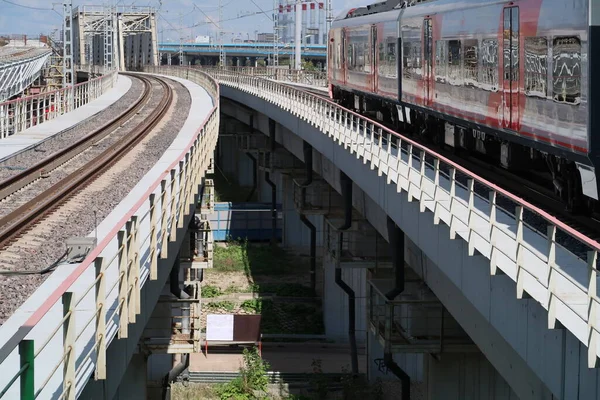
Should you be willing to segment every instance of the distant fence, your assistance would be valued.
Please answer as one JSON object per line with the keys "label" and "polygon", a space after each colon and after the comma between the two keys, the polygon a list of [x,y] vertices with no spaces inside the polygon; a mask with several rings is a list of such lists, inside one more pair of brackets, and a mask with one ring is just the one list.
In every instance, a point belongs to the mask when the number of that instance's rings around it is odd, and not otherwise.
{"label": "distant fence", "polygon": [[[271,203],[241,203],[217,202],[215,204],[214,213],[209,215],[214,240],[219,241],[246,239],[250,241],[266,241],[272,239],[272,218]],[[282,240],[282,225],[281,204],[277,204],[277,221],[275,235],[277,240]]]}

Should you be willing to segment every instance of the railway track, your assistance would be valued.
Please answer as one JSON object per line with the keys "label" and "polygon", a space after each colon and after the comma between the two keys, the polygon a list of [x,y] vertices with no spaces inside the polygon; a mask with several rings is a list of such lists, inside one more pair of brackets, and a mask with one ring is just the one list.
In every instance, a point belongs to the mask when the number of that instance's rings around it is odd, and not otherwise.
{"label": "railway track", "polygon": [[82,139],[60,152],[55,154],[17,175],[0,184],[0,199],[4,199],[28,185],[77,156],[103,139],[122,126],[127,121],[138,114],[143,107],[148,104],[152,91],[152,80],[156,80],[162,88],[163,96],[158,104],[141,123],[136,126],[127,134],[123,136],[90,161],[0,219],[0,249],[4,248],[43,219],[53,210],[88,185],[105,172],[149,134],[165,115],[173,102],[173,92],[170,86],[165,80],[155,77],[150,78],[140,75],[133,75],[144,82],[145,89],[139,100],[113,121],[108,122],[97,129],[91,134]]}

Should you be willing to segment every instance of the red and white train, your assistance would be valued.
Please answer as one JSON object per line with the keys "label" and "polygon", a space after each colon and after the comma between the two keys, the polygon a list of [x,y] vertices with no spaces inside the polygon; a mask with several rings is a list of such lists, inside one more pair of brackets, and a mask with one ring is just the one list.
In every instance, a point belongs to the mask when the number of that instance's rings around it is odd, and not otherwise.
{"label": "red and white train", "polygon": [[[366,113],[377,112],[380,118],[393,122],[406,131],[423,136],[435,143],[479,154],[491,162],[513,170],[535,170],[548,172],[556,190],[569,207],[588,206],[598,199],[596,168],[600,166],[600,100],[594,100],[600,93],[600,32],[592,21],[600,18],[600,5],[594,10],[594,0],[431,0],[389,1],[351,10],[334,20],[329,34],[328,53],[328,76],[331,96],[343,105]],[[592,66],[597,66],[596,78],[591,74]]]}

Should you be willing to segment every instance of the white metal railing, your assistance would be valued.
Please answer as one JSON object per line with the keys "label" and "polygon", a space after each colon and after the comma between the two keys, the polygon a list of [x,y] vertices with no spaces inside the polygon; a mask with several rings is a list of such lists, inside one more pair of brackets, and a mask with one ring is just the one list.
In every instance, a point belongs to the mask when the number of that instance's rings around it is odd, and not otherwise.
{"label": "white metal railing", "polygon": [[226,67],[222,68],[206,67],[202,67],[203,70],[223,70],[235,73],[252,76],[256,76],[281,82],[293,83],[319,87],[327,87],[327,71],[318,71],[300,70],[284,68],[262,67]]}
{"label": "white metal railing", "polygon": [[90,374],[95,370],[95,379],[106,379],[106,349],[114,337],[127,338],[129,324],[134,322],[141,311],[141,289],[147,280],[156,280],[158,276],[158,259],[167,257],[169,242],[176,240],[177,228],[184,228],[184,217],[194,209],[194,200],[205,173],[211,164],[217,140],[219,123],[218,86],[214,80],[200,71],[169,68],[149,68],[148,71],[177,76],[183,75],[205,88],[212,97],[214,106],[203,123],[197,129],[184,149],[144,193],[140,193],[139,199],[98,244],[96,248],[67,276],[47,299],[0,349],[0,399],[30,399],[37,398],[74,399],[84,386]]}
{"label": "white metal railing", "polygon": [[[437,153],[375,122],[323,98],[295,88],[256,76],[243,75],[232,71],[214,69],[206,71],[222,84],[261,98],[309,123],[367,164],[381,176],[386,175],[387,183],[396,187],[397,192],[406,192],[409,201],[417,201],[421,212],[432,211],[434,225],[443,222],[449,226],[450,238],[462,237],[468,244],[468,255],[474,255],[476,251],[490,260],[490,274],[496,274],[500,270],[516,281],[516,298],[522,298],[526,292],[548,310],[548,328],[555,328],[558,320],[588,347],[588,365],[593,368],[600,353],[598,320],[597,261],[600,244],[589,238],[540,209],[467,170]],[[525,221],[530,218],[540,221],[548,228],[539,229]]]}
{"label": "white metal railing", "polygon": [[67,88],[0,103],[0,140],[31,127],[50,120],[80,107],[99,97],[113,87],[117,78],[117,72],[111,73],[76,85],[72,88]]}

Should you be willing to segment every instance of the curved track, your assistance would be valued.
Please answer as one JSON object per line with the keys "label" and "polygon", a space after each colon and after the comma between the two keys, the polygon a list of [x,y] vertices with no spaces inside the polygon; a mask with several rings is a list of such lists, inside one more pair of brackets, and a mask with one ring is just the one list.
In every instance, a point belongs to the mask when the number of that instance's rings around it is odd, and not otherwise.
{"label": "curved track", "polygon": [[125,155],[145,137],[159,122],[167,112],[173,102],[173,92],[170,86],[165,80],[155,77],[150,78],[140,75],[134,75],[145,83],[144,93],[138,102],[116,119],[100,127],[94,132],[68,148],[52,156],[20,174],[0,184],[1,199],[22,188],[63,163],[79,154],[118,128],[127,120],[138,113],[147,102],[150,96],[152,84],[151,79],[157,80],[163,88],[163,96],[158,105],[145,119],[128,134],[120,139],[91,161],[32,199],[0,219],[0,248],[3,248],[40,221],[51,211],[94,180]]}

